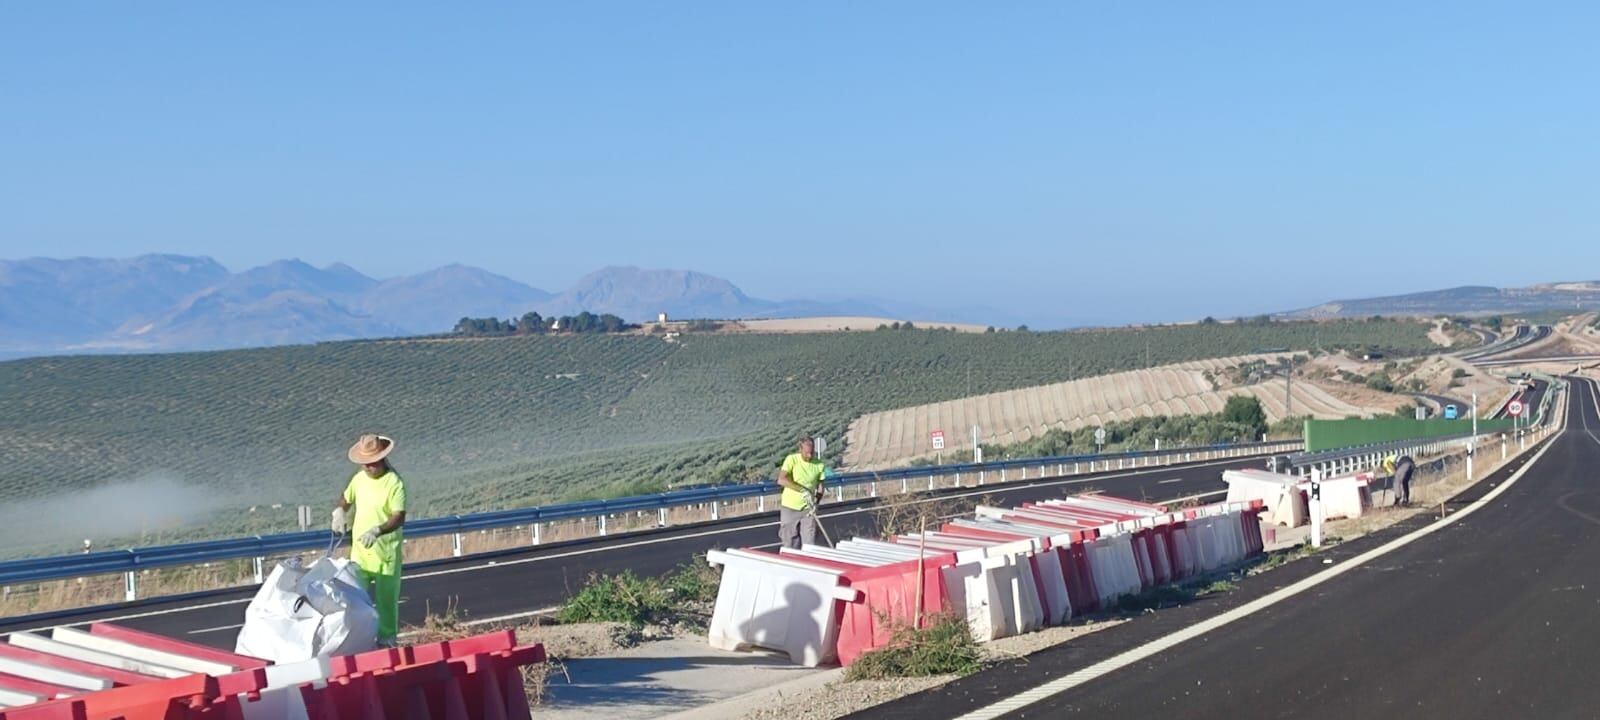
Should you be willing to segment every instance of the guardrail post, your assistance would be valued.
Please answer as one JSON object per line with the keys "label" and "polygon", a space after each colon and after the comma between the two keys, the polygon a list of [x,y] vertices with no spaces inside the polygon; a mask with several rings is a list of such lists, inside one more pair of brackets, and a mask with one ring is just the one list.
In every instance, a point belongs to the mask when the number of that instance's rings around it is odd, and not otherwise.
{"label": "guardrail post", "polygon": [[1006,470],[1003,466],[1000,471],[1001,476],[1000,480],[1003,484],[1006,480]]}
{"label": "guardrail post", "polygon": [[[958,470],[955,474],[956,487],[961,485],[961,474]],[[930,490],[933,489],[930,479]]]}
{"label": "guardrail post", "polygon": [[263,567],[265,558],[258,556],[253,559],[254,581],[259,584],[264,582]]}
{"label": "guardrail post", "polygon": [[137,583],[135,571],[125,571],[125,601],[131,602],[137,599]]}
{"label": "guardrail post", "polygon": [[711,504],[711,520],[720,520],[720,501],[713,500]]}
{"label": "guardrail post", "polygon": [[[607,533],[607,517],[603,514],[598,516],[598,534],[604,537]],[[715,519],[715,507],[713,504],[713,519]]]}
{"label": "guardrail post", "polygon": [[1073,474],[1075,475],[1079,474],[1079,462],[1075,460],[1073,468]]}
{"label": "guardrail post", "polygon": [[982,486],[985,482],[985,471],[980,470],[977,485]]}
{"label": "guardrail post", "polygon": [[[932,473],[930,473],[928,486],[929,492],[935,489],[936,476]],[[957,473],[957,483],[959,486],[959,473]]]}
{"label": "guardrail post", "polygon": [[871,484],[870,497],[876,498],[878,495],[878,483],[875,479]]}
{"label": "guardrail post", "polygon": [[[658,527],[666,527],[668,523],[668,509],[664,507],[658,510]],[[764,512],[764,496],[761,496],[759,510]]]}
{"label": "guardrail post", "polygon": [[460,557],[462,554],[462,534],[458,532],[459,533],[453,533],[453,557]]}
{"label": "guardrail post", "polygon": [[532,545],[541,545],[541,523],[537,522],[532,522]]}
{"label": "guardrail post", "polygon": [[[909,478],[906,476],[902,476],[902,486],[901,493],[905,494],[909,492]],[[933,480],[933,476],[930,472],[929,481],[930,489],[932,489]]]}
{"label": "guardrail post", "polygon": [[1117,460],[1117,468],[1119,471],[1123,469],[1123,459],[1119,457]]}
{"label": "guardrail post", "polygon": [[836,485],[836,500],[841,501],[843,500],[843,485]]}

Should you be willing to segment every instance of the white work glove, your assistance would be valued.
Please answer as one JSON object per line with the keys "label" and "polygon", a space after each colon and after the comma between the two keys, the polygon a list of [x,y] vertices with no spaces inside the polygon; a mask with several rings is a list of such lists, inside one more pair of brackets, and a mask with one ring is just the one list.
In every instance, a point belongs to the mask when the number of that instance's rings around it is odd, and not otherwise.
{"label": "white work glove", "polygon": [[332,532],[339,535],[346,533],[348,529],[348,521],[347,512],[344,508],[340,507],[332,510],[331,528]]}
{"label": "white work glove", "polygon": [[370,529],[361,536],[359,540],[363,547],[369,548],[373,546],[380,534],[379,528],[375,527]]}

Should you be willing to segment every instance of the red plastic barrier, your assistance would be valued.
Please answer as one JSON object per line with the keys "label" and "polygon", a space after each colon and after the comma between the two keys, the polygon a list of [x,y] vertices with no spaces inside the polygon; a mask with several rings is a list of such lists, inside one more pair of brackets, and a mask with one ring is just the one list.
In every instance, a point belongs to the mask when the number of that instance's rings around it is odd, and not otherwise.
{"label": "red plastic barrier", "polygon": [[233,653],[193,643],[186,642],[151,633],[102,622],[96,622],[90,626],[89,633],[132,643],[145,648],[167,652],[203,660],[230,665],[241,670],[263,668],[271,664],[266,660]]}
{"label": "red plastic barrier", "polygon": [[[517,647],[514,632],[509,630],[452,641],[367,653],[330,659],[336,673],[323,688],[309,683],[298,688],[311,719],[320,720],[414,718],[532,720],[522,682],[521,667],[546,660],[542,645]],[[219,677],[197,674],[169,680],[147,679],[136,684],[0,711],[0,720],[243,720],[240,696],[256,700],[266,684],[266,669],[258,667]],[[41,694],[46,688],[28,685],[26,691]],[[57,657],[56,667],[70,663],[87,665]],[[139,641],[142,646],[157,647],[156,643]]]}
{"label": "red plastic barrier", "polygon": [[1171,534],[1173,530],[1170,525],[1155,525],[1146,530],[1150,553],[1150,568],[1155,574],[1155,585],[1164,586],[1173,580],[1173,557],[1171,557]]}
{"label": "red plastic barrier", "polygon": [[997,543],[1034,539],[1032,535],[958,526],[953,524],[946,524],[939,531],[952,535],[995,541]]}
{"label": "red plastic barrier", "polygon": [[1172,579],[1176,581],[1186,579],[1190,574],[1185,570],[1188,566],[1193,564],[1186,542],[1180,541],[1177,531],[1182,530],[1187,532],[1187,521],[1181,520],[1163,525],[1167,531],[1165,538],[1168,554],[1172,569]]}
{"label": "red plastic barrier", "polygon": [[205,711],[210,701],[218,696],[218,685],[216,679],[208,675],[196,674],[183,677],[93,692],[67,699],[51,701],[21,708],[0,712],[0,720],[25,720],[84,717],[90,720],[180,720]]}
{"label": "red plastic barrier", "polygon": [[62,700],[9,709],[0,711],[0,720],[90,720],[82,704],[66,700]]}
{"label": "red plastic barrier", "polygon": [[220,693],[225,696],[259,692],[267,686],[266,668],[253,668],[226,675],[217,676]]}
{"label": "red plastic barrier", "polygon": [[1135,559],[1135,568],[1139,576],[1141,588],[1148,589],[1154,586],[1155,580],[1149,542],[1150,537],[1147,530],[1142,530],[1132,534],[1130,541]]}
{"label": "red plastic barrier", "polygon": [[1075,615],[1099,610],[1099,593],[1093,577],[1086,548],[1080,541],[1070,545],[1056,546],[1056,550],[1059,554],[1063,569],[1063,575],[1067,585],[1068,595]]}
{"label": "red plastic barrier", "polygon": [[0,689],[10,690],[38,696],[49,699],[54,699],[59,696],[83,694],[85,690],[55,685],[37,680],[4,673],[0,673]]}
{"label": "red plastic barrier", "polygon": [[[890,640],[894,623],[912,623],[916,615],[918,588],[918,559],[878,567],[851,569],[842,574],[850,586],[861,592],[857,602],[843,604],[837,644],[837,655],[842,665],[849,665],[864,652],[883,646]],[[929,554],[922,562],[921,610],[924,617],[944,611],[948,606],[948,596],[941,568],[952,566],[957,562],[955,553]]]}
{"label": "red plastic barrier", "polygon": [[106,679],[118,686],[134,685],[159,681],[160,678],[71,659],[47,653],[43,653],[0,642],[0,656],[89,676]]}
{"label": "red plastic barrier", "polygon": [[1261,523],[1259,516],[1263,509],[1262,507],[1253,507],[1240,514],[1246,539],[1247,555],[1253,556],[1264,553],[1264,539],[1261,532]]}

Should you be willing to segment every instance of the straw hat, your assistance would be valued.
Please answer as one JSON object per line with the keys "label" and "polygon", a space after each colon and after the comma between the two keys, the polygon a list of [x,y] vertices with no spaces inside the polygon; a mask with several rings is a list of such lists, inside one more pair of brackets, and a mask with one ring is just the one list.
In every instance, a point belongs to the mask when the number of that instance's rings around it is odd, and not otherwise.
{"label": "straw hat", "polygon": [[374,434],[366,434],[361,436],[355,444],[351,446],[348,452],[348,457],[351,462],[362,465],[375,463],[387,457],[394,447],[394,442],[390,437]]}

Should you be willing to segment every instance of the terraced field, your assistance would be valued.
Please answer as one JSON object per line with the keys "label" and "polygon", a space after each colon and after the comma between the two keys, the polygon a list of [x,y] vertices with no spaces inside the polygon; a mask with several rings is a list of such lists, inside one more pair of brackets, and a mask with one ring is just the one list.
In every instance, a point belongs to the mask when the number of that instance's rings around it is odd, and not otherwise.
{"label": "terraced field", "polygon": [[[1215,390],[1206,373],[1221,377],[1227,369],[1246,362],[1280,357],[1275,355],[1253,355],[1188,362],[1145,370],[1130,371],[868,414],[851,422],[846,437],[846,464],[861,467],[882,467],[933,454],[930,432],[939,428],[946,433],[946,450],[971,447],[970,427],[979,426],[981,442],[1007,444],[1029,440],[1051,429],[1072,430],[1140,417],[1219,413],[1229,396],[1242,394],[1258,397],[1271,423],[1286,416],[1283,380]],[[1313,384],[1302,382],[1292,386],[1293,414],[1328,418],[1388,413],[1386,409],[1358,407],[1336,398]]]}
{"label": "terraced field", "polygon": [[[381,430],[399,438],[396,462],[409,479],[414,514],[421,516],[662,489],[674,485],[765,477],[800,432],[840,438],[851,420],[863,414],[1155,365],[1246,353],[1258,347],[1378,346],[1395,355],[1430,350],[1426,324],[1388,321],[1201,325],[1105,331],[964,333],[928,330],[805,334],[686,334],[673,344],[647,335],[354,342],[206,353],[28,359],[0,363],[0,514],[47,515],[30,503],[155,476],[204,495],[194,507],[169,502],[177,522],[133,520],[113,525],[128,508],[98,508],[90,514],[98,541],[129,528],[147,541],[287,529],[295,504],[326,505],[350,473],[343,451],[359,432]],[[1022,428],[1054,412],[1041,399],[1021,406],[985,408],[985,427],[1003,413]],[[903,426],[884,445],[907,445],[929,427]],[[1148,389],[1098,413],[1149,402],[1167,390]],[[16,540],[0,516],[0,545]],[[1207,401],[1183,398],[1196,411]],[[1079,404],[1099,401],[1085,392]]]}

